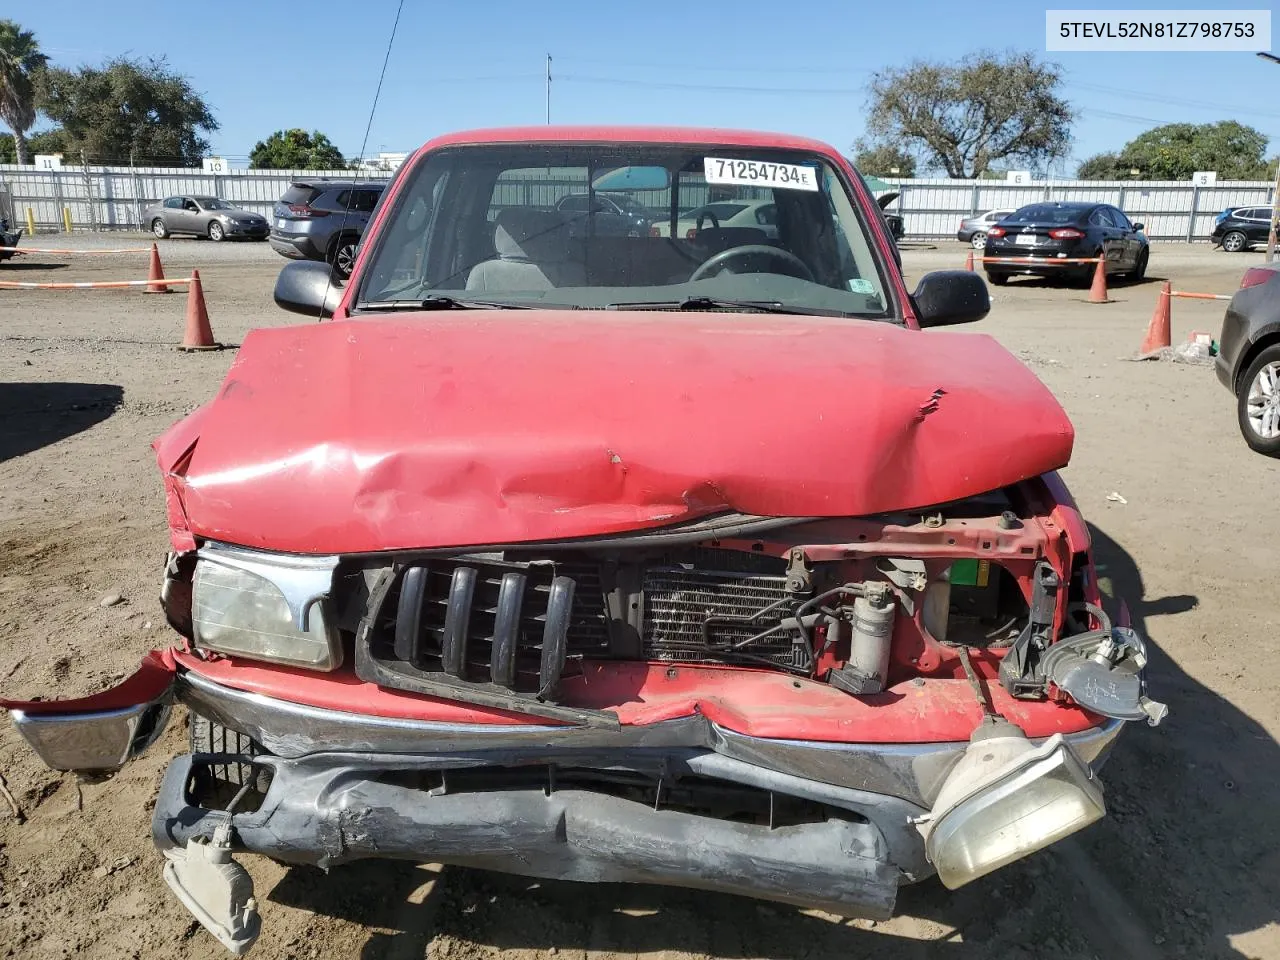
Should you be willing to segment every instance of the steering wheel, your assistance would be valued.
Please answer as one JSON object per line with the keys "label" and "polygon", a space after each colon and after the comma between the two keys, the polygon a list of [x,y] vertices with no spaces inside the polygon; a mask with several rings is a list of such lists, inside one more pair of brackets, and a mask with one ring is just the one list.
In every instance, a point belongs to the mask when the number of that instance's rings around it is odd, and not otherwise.
{"label": "steering wheel", "polygon": [[766,256],[783,262],[799,272],[796,276],[814,283],[814,276],[808,266],[791,252],[780,248],[761,244],[749,244],[729,248],[709,258],[696,268],[690,277],[689,282],[697,281],[719,272],[731,261],[757,256]]}

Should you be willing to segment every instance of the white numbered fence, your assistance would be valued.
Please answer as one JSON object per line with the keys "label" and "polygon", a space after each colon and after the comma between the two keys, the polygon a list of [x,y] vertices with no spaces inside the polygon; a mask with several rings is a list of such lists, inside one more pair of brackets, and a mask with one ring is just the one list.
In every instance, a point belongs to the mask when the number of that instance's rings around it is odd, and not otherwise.
{"label": "white numbered fence", "polygon": [[1268,182],[1231,181],[1200,188],[1188,182],[1148,181],[1043,181],[1021,186],[1001,181],[983,181],[914,179],[910,180],[889,180],[901,194],[887,209],[903,216],[907,238],[932,239],[954,237],[962,218],[993,209],[1014,209],[1027,204],[1046,201],[1088,201],[1112,204],[1125,212],[1130,219],[1144,224],[1147,236],[1154,240],[1206,241],[1212,231],[1216,214],[1227,207],[1272,204],[1273,185]]}
{"label": "white numbered fence", "polygon": [[61,170],[44,170],[0,164],[0,193],[6,191],[12,196],[12,219],[17,226],[26,223],[27,210],[31,209],[37,230],[63,229],[63,209],[69,209],[74,230],[144,230],[143,209],[169,196],[185,194],[217,196],[269,217],[274,204],[294,180],[321,178],[373,180],[368,174],[356,171],[232,170],[215,175],[197,169],[63,166]]}
{"label": "white numbered fence", "polygon": [[[1039,201],[1093,201],[1111,203],[1145,225],[1148,237],[1158,240],[1204,240],[1210,235],[1215,214],[1229,206],[1270,205],[1273,185],[1266,182],[1222,182],[1199,188],[1188,182],[1144,181],[1043,181],[1025,185],[983,180],[910,179],[889,181],[902,194],[887,208],[903,217],[908,239],[937,239],[953,237],[963,217],[993,209],[1009,209]],[[269,217],[273,205],[293,180],[323,177],[369,179],[368,174],[349,171],[230,170],[220,174],[180,168],[133,168],[126,166],[67,166],[55,171],[0,164],[0,196],[11,195],[12,220],[23,223],[30,208],[38,229],[62,229],[64,208],[69,209],[74,230],[145,229],[142,211],[147,205],[176,194],[215,195]]]}

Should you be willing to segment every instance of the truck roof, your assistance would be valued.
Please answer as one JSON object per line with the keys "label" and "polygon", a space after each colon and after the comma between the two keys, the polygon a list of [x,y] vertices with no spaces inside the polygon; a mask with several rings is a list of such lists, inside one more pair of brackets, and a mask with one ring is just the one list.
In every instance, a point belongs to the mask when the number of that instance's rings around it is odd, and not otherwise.
{"label": "truck roof", "polygon": [[728,129],[666,126],[589,125],[540,125],[481,129],[446,134],[429,141],[423,149],[434,149],[447,146],[502,143],[616,142],[689,144],[706,143],[729,146],[785,148],[812,151],[838,157],[838,152],[828,144],[818,140],[786,134]]}

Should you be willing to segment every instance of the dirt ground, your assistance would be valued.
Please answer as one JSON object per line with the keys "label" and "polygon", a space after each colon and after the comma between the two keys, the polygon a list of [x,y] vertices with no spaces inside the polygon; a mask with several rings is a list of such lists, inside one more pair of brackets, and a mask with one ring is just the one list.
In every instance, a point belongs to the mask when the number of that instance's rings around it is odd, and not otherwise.
{"label": "dirt ground", "polygon": [[[1111,816],[1077,838],[950,895],[934,882],[903,891],[898,918],[877,925],[729,897],[655,888],[550,883],[462,870],[374,863],[319,873],[250,858],[265,923],[254,957],[473,958],[749,958],[1007,960],[1018,958],[1280,958],[1280,746],[1280,659],[1274,598],[1280,514],[1274,507],[1278,463],[1250,453],[1238,436],[1232,399],[1206,366],[1125,362],[1141,341],[1157,295],[1157,283],[1114,286],[1110,305],[1088,305],[1083,292],[1022,280],[994,291],[994,311],[973,333],[993,335],[1025,361],[1059,395],[1077,428],[1076,452],[1066,477],[1093,527],[1102,574],[1114,594],[1125,596],[1154,648],[1150,684],[1172,713],[1158,730],[1130,726],[1104,773]],[[0,291],[0,687],[6,696],[73,695],[97,690],[131,672],[143,652],[168,640],[155,600],[166,542],[162,496],[149,444],[164,428],[213,394],[234,353],[184,354],[171,347],[181,337],[184,297],[113,291],[63,293]],[[149,815],[164,764],[185,746],[181,717],[151,752],[110,780],[84,781],[44,770],[8,723],[0,723],[0,770],[28,819],[19,824],[0,803],[0,957],[219,958],[226,955],[169,894],[148,835]],[[161,249],[170,276],[200,267],[216,336],[235,345],[251,327],[300,321],[274,308],[269,293],[282,261],[265,246],[169,240]],[[1259,254],[1227,255],[1200,247],[1156,246],[1150,272],[1185,289],[1230,293]],[[27,257],[0,266],[0,279],[119,279],[145,276],[145,254],[92,257]],[[1221,328],[1222,304],[1178,300],[1173,307],[1174,339]],[[911,277],[963,263],[965,248],[951,243],[903,252]],[[114,238],[78,238],[80,246],[121,245]]]}

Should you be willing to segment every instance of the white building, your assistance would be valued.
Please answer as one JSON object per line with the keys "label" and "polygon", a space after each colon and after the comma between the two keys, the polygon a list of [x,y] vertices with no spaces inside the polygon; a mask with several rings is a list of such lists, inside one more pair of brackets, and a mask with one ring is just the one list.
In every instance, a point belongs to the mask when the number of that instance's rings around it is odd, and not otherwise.
{"label": "white building", "polygon": [[375,157],[362,158],[353,163],[358,169],[376,172],[394,172],[407,158],[409,154],[405,152],[381,152]]}

